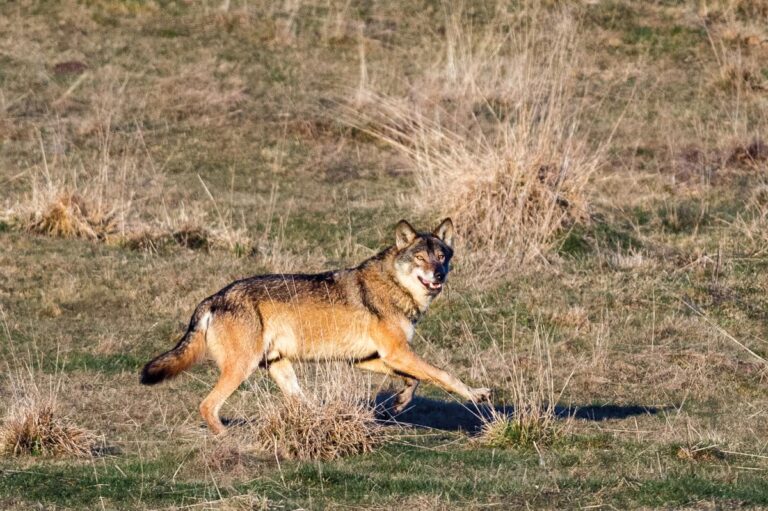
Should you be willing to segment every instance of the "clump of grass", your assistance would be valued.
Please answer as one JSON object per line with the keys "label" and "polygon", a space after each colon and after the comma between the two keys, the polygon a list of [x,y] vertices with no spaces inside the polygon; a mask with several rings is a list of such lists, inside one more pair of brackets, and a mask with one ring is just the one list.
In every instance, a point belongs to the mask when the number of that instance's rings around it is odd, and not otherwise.
{"label": "clump of grass", "polygon": [[261,450],[275,454],[282,458],[305,460],[330,460],[350,455],[371,452],[383,439],[382,427],[376,421],[374,411],[366,404],[355,403],[341,397],[324,401],[311,398],[273,398],[261,404],[258,422],[253,428],[254,443]]}
{"label": "clump of grass", "polygon": [[[488,414],[481,415],[483,422],[477,441],[482,445],[501,448],[536,448],[552,444],[565,436],[571,420],[558,418],[555,406],[559,396],[555,392],[555,387],[552,364],[546,335],[537,328],[534,332],[531,363],[527,364],[526,371],[519,369],[517,362],[505,360],[504,365],[507,373],[502,380],[509,382],[503,390],[507,396],[506,405],[500,409],[492,408]],[[504,359],[504,353],[500,351],[500,356]]]}
{"label": "clump of grass", "polygon": [[[506,265],[509,256],[524,260],[549,248],[555,234],[568,225],[588,220],[586,189],[589,177],[601,166],[602,150],[590,150],[578,124],[582,106],[576,76],[581,57],[574,21],[566,15],[539,22],[510,21],[499,15],[496,25],[478,35],[471,33],[467,23],[450,23],[441,57],[421,83],[415,83],[408,96],[368,93],[366,102],[348,108],[347,123],[386,142],[410,159],[415,175],[416,191],[412,203],[429,211],[438,205],[439,213],[454,217],[461,238],[477,253],[483,252],[484,273],[488,274],[489,249]],[[517,23],[516,30],[510,31],[507,22]],[[558,28],[544,28],[545,23]]]}
{"label": "clump of grass", "polygon": [[133,250],[150,252],[153,253],[162,252],[166,247],[173,246],[179,246],[193,250],[199,250],[206,251],[210,249],[213,244],[211,234],[205,229],[201,227],[193,225],[185,225],[169,232],[155,231],[148,229],[129,234],[123,242],[124,246]]}
{"label": "clump of grass", "polygon": [[114,211],[103,211],[99,208],[90,206],[84,198],[74,193],[63,193],[58,196],[41,211],[36,211],[31,214],[26,225],[27,230],[37,233],[57,237],[67,238],[104,239],[118,232],[119,226]]}
{"label": "clump of grass", "polygon": [[330,460],[351,455],[371,452],[386,439],[384,427],[376,421],[376,414],[369,397],[365,392],[366,386],[361,375],[350,368],[331,363],[314,368],[314,374],[303,384],[304,394],[300,397],[279,397],[263,391],[257,400],[256,418],[251,426],[249,437],[255,448],[280,458],[303,460]]}
{"label": "clump of grass", "polygon": [[680,446],[675,449],[675,456],[679,459],[692,462],[712,462],[725,459],[727,455],[716,445],[704,445],[699,444],[695,445],[688,445]]}
{"label": "clump of grass", "polygon": [[127,234],[122,241],[122,245],[129,249],[154,253],[163,253],[170,247],[176,246],[198,251],[208,251],[216,249],[222,249],[227,250],[237,256],[252,255],[256,249],[247,234],[242,230],[215,229],[211,230],[194,224],[186,224],[177,228],[166,231],[148,228]]}
{"label": "clump of grass", "polygon": [[97,446],[96,435],[90,431],[79,426],[68,417],[59,414],[57,397],[60,391],[63,380],[62,375],[48,376],[48,386],[41,385],[42,379],[33,366],[40,366],[39,352],[37,364],[33,364],[29,357],[22,358],[12,343],[12,334],[4,310],[0,306],[0,333],[4,342],[8,342],[8,354],[3,361],[2,372],[6,394],[10,403],[0,424],[0,455],[17,456],[29,455],[36,456],[69,456],[84,457],[91,456]]}
{"label": "clump of grass", "polygon": [[28,399],[11,409],[0,431],[0,452],[7,455],[18,456],[26,455],[37,456],[64,456],[91,457],[95,443],[95,437],[91,432],[76,425],[69,419],[56,413],[55,404],[46,400]]}
{"label": "clump of grass", "polygon": [[529,410],[516,410],[513,417],[496,412],[484,423],[481,432],[481,442],[490,447],[506,448],[517,447],[524,448],[551,444],[558,436],[558,431],[554,424],[554,418],[545,410],[527,409]]}
{"label": "clump of grass", "polygon": [[[10,212],[17,225],[33,232],[58,237],[69,237],[108,241],[121,237],[129,229],[142,226],[143,222],[136,216],[131,205],[140,182],[152,189],[151,193],[158,194],[158,188],[149,184],[157,184],[159,176],[149,165],[144,165],[146,158],[140,155],[141,147],[114,149],[111,130],[111,114],[105,114],[98,120],[102,130],[97,138],[99,155],[67,153],[69,145],[63,132],[46,135],[39,133],[40,161],[27,172],[29,183],[29,194],[17,196]],[[53,152],[49,160],[48,150]]]}

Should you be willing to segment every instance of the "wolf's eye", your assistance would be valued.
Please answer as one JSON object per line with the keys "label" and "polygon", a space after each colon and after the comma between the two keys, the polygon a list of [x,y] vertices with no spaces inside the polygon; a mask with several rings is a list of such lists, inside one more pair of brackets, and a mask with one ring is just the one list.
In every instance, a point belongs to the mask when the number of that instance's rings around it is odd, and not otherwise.
{"label": "wolf's eye", "polygon": [[416,255],[415,258],[416,261],[421,262],[425,262],[425,260],[424,256],[420,255]]}
{"label": "wolf's eye", "polygon": [[442,253],[438,253],[437,255],[437,259],[441,262],[443,262],[445,259],[445,255]]}

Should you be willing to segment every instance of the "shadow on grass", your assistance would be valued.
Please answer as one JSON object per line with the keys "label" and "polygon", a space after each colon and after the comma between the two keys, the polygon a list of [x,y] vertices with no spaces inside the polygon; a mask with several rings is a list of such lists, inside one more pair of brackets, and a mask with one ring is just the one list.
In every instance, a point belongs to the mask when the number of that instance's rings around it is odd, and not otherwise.
{"label": "shadow on grass", "polygon": [[[488,405],[477,406],[469,403],[461,403],[454,401],[444,401],[422,397],[415,397],[406,410],[394,416],[391,412],[392,395],[388,393],[380,393],[376,398],[377,409],[382,411],[377,416],[383,424],[402,424],[448,431],[465,431],[469,433],[477,433],[481,430],[484,419],[490,417],[492,411]],[[556,406],[555,411],[559,418],[572,417],[576,419],[595,421],[626,418],[641,415],[654,415],[671,407],[662,408],[637,405],[608,405]],[[498,405],[495,407],[496,412],[511,416],[514,414],[514,407]]]}

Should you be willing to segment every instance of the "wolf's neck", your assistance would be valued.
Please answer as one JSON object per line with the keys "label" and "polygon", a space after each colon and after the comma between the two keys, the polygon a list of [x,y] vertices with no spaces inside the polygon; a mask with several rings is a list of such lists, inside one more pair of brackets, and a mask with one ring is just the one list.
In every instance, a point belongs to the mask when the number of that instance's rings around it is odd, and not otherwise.
{"label": "wolf's neck", "polygon": [[416,323],[427,310],[431,301],[431,297],[417,293],[421,290],[411,290],[398,279],[393,268],[393,247],[389,247],[378,254],[365,261],[358,267],[358,271],[373,271],[376,275],[376,279],[384,288],[382,298],[388,302],[386,307],[390,313],[405,316],[409,321]]}
{"label": "wolf's neck", "polygon": [[393,292],[391,297],[393,306],[403,314],[413,323],[417,322],[427,310],[432,300],[428,297],[424,300],[420,300],[409,290],[399,282],[394,274],[389,274],[391,285],[398,292]]}

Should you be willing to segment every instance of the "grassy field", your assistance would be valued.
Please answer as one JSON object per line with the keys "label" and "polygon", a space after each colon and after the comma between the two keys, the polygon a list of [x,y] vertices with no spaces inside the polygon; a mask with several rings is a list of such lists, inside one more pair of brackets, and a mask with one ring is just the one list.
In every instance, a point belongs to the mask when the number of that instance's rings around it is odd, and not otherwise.
{"label": "grassy field", "polygon": [[[660,508],[689,509],[768,508],[768,4],[764,0],[524,2],[374,2],[310,0],[0,2],[0,441],[0,509],[287,509]],[[137,374],[145,361],[174,344],[198,302],[234,279],[262,272],[317,271],[354,264],[393,242],[393,227],[401,217],[429,229],[451,214],[460,236],[450,285],[417,328],[415,351],[473,385],[495,389],[495,410],[478,410],[427,384],[409,411],[378,426],[372,451],[335,458],[302,461],[257,436],[253,425],[278,411],[282,397],[259,372],[226,403],[222,414],[239,422],[225,438],[212,437],[196,409],[218,374],[208,362],[159,387],[140,387]],[[300,368],[304,386],[325,406],[327,387],[344,380],[347,403],[381,399],[396,383],[336,365]],[[23,416],[50,417],[63,435],[88,446],[84,454],[34,443],[23,453],[8,447],[9,433]]]}

